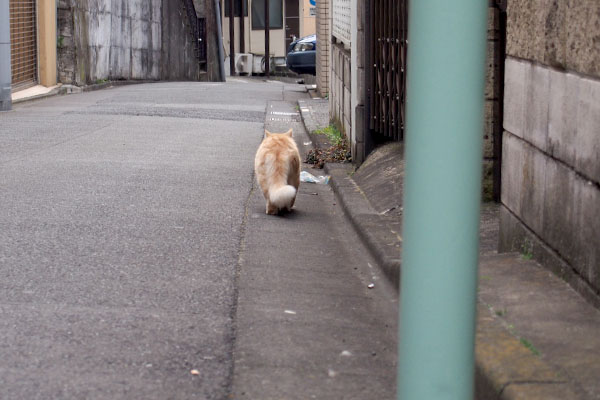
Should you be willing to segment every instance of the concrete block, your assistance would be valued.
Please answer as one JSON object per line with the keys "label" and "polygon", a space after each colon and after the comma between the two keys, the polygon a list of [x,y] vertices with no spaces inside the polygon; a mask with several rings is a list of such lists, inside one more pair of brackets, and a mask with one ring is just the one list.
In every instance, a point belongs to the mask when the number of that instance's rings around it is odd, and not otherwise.
{"label": "concrete block", "polygon": [[551,248],[556,250],[578,274],[596,290],[600,289],[600,220],[598,216],[600,212],[600,190],[589,181],[583,179],[572,170],[557,161],[552,160],[547,163],[546,196],[544,207],[544,228],[541,237]]}
{"label": "concrete block", "polygon": [[135,19],[131,19],[131,45],[132,49],[149,49],[149,36],[150,28],[148,20]]}
{"label": "concrete block", "polygon": [[365,152],[364,143],[356,143],[352,148],[353,151],[352,154],[353,163],[359,165],[363,163],[365,159]]}
{"label": "concrete block", "polygon": [[335,73],[337,66],[336,52],[337,50],[335,46],[332,46],[330,50],[331,50],[331,68],[333,73],[335,74]]}
{"label": "concrete block", "polygon": [[544,151],[547,151],[548,131],[548,116],[550,89],[549,69],[538,65],[528,64],[525,68],[525,124],[523,136],[528,141]]}
{"label": "concrete block", "polygon": [[155,51],[161,51],[162,47],[162,31],[160,22],[150,22],[150,44],[149,49]]}
{"label": "concrete block", "polygon": [[[356,28],[360,33],[360,31],[364,31],[365,27],[365,12],[368,5],[366,0],[357,0],[357,19]],[[364,53],[359,53],[360,56]]]}
{"label": "concrete block", "polygon": [[498,51],[498,42],[488,40],[487,44],[486,73],[485,99],[495,99],[499,97],[499,93],[500,83],[498,79],[499,66],[498,63],[498,58],[496,55],[496,51]]}
{"label": "concrete block", "polygon": [[581,203],[581,209],[579,215],[579,219],[578,242],[581,247],[580,252],[585,255],[581,260],[578,271],[585,277],[597,293],[600,292],[600,217],[600,191],[597,186],[586,180],[579,179],[578,191],[576,193],[576,199]]}
{"label": "concrete block", "polygon": [[347,118],[350,122],[351,120],[351,92],[349,87],[344,87],[344,93],[343,112],[344,118]]}
{"label": "concrete block", "polygon": [[331,120],[335,118],[335,110],[334,103],[332,95],[332,91],[333,85],[330,89],[328,100],[329,120]]}
{"label": "concrete block", "polygon": [[544,49],[544,56],[543,63],[552,66],[563,69],[566,64],[566,44],[567,26],[572,25],[577,25],[567,22],[566,17],[567,5],[568,1],[558,0],[545,0],[544,8],[539,10],[546,15],[543,18],[543,27],[545,35],[543,43]]}
{"label": "concrete block", "polygon": [[343,60],[343,76],[344,86],[348,88],[352,87],[351,86],[351,61],[349,56],[345,54],[344,53]]}
{"label": "concrete block", "polygon": [[545,193],[545,182],[546,156],[538,150],[517,137],[505,132],[503,139],[502,168],[502,192],[501,197],[502,203],[506,206],[535,232],[539,234],[542,230],[543,224],[543,213],[539,211],[543,209]]}
{"label": "concrete block", "polygon": [[558,71],[550,71],[550,96],[548,140],[548,152],[569,165],[582,174],[598,183],[600,178],[600,81]]}
{"label": "concrete block", "polygon": [[365,131],[364,133],[365,114],[364,116],[365,111],[365,107],[363,105],[359,105],[355,107],[355,118],[354,135],[353,142],[364,143],[364,137]]}
{"label": "concrete block", "polygon": [[345,134],[347,138],[350,138],[352,136],[352,132],[351,123],[349,119],[344,116],[343,122],[344,134]]}
{"label": "concrete block", "polygon": [[358,104],[365,104],[366,102],[366,85],[365,70],[362,68],[356,70],[357,74],[357,98]]}
{"label": "concrete block", "polygon": [[111,79],[130,79],[130,49],[122,47],[112,47],[110,51],[110,59],[109,61],[110,67],[109,75]]}
{"label": "concrete block", "polygon": [[598,288],[594,289],[592,285],[579,274],[575,270],[566,260],[538,236],[533,234],[530,230],[505,207],[500,207],[499,236],[499,243],[498,252],[514,251],[521,252],[525,249],[533,255],[534,259],[541,263],[544,267],[559,276],[588,301],[598,307],[600,303],[598,296]]}
{"label": "concrete block", "polygon": [[535,17],[541,13],[534,9],[534,1],[522,2],[516,2],[512,1],[507,3],[507,32],[506,53],[508,55],[525,59],[535,59],[533,52],[541,32],[538,32],[539,25],[535,23]]}
{"label": "concrete block", "polygon": [[507,29],[507,54],[516,57],[537,61],[543,64],[573,71],[592,76],[600,76],[600,52],[598,51],[596,38],[600,35],[600,2],[593,0],[534,0],[525,2],[508,2],[507,7],[508,14]]}
{"label": "concrete block", "polygon": [[600,81],[584,78],[578,78],[578,92],[576,128],[577,132],[575,168],[597,184],[600,183]]}
{"label": "concrete block", "polygon": [[151,17],[151,21],[160,23],[161,21],[161,16],[162,0],[152,0],[152,5],[151,10],[152,12]]}
{"label": "concrete block", "polygon": [[542,211],[544,215],[544,222],[542,231],[538,233],[542,240],[548,243],[550,247],[556,249],[572,266],[576,261],[578,250],[578,239],[579,221],[578,214],[581,210],[576,197],[576,175],[570,170],[554,160],[550,160],[547,164],[545,188],[547,194],[545,198]]}
{"label": "concrete block", "polygon": [[485,158],[490,158],[494,157],[494,133],[498,122],[500,109],[499,108],[499,102],[496,100],[486,100],[485,105],[484,126],[483,149]]}
{"label": "concrete block", "polygon": [[499,40],[499,12],[498,8],[494,7],[488,7],[488,16],[487,21],[488,25],[487,32],[488,41],[491,40]]}
{"label": "concrete block", "polygon": [[600,36],[600,3],[596,0],[566,0],[565,22],[568,22],[558,28],[567,30],[566,37],[566,68],[572,70],[600,78],[600,55],[598,39]]}
{"label": "concrete block", "polygon": [[493,180],[494,160],[484,160],[482,167],[482,201],[493,201],[493,188],[494,184]]}
{"label": "concrete block", "polygon": [[507,58],[505,64],[504,102],[504,118],[503,125],[506,130],[519,137],[523,137],[525,113],[525,73],[527,65],[525,62],[511,58]]}
{"label": "concrete block", "polygon": [[578,87],[577,82],[579,78],[572,74],[568,74],[561,71],[550,70],[550,79],[549,111],[548,132],[548,153],[555,157],[560,159],[570,165],[575,165],[575,154],[577,134],[577,101],[578,95],[577,91]]}
{"label": "concrete block", "polygon": [[357,40],[356,44],[357,48],[357,55],[356,60],[357,68],[364,68],[366,53],[364,49],[365,49],[365,36],[364,31],[358,31],[357,36]]}

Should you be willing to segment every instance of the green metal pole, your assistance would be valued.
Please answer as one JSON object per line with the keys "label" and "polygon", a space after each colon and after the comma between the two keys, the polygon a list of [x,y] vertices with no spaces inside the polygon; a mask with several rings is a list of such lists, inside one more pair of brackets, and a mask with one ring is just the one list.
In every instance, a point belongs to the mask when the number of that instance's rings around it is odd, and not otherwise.
{"label": "green metal pole", "polygon": [[481,181],[487,0],[419,0],[409,2],[409,18],[407,82],[406,167],[404,208],[403,249],[400,296],[398,400],[472,399],[474,382],[474,350],[479,218]]}

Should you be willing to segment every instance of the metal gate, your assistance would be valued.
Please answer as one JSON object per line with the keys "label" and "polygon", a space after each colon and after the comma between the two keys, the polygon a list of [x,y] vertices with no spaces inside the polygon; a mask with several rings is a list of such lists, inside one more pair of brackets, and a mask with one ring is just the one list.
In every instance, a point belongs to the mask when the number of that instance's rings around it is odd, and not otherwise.
{"label": "metal gate", "polygon": [[9,0],[10,27],[11,47],[11,76],[13,89],[21,89],[25,87],[34,85],[37,81],[37,39],[36,0]]}
{"label": "metal gate", "polygon": [[407,0],[370,0],[369,11],[367,21],[369,27],[366,39],[368,48],[367,57],[367,74],[368,96],[367,103],[369,107],[368,126],[373,137],[371,139],[376,141],[376,137],[388,140],[402,140],[405,120],[405,90],[407,35]]}

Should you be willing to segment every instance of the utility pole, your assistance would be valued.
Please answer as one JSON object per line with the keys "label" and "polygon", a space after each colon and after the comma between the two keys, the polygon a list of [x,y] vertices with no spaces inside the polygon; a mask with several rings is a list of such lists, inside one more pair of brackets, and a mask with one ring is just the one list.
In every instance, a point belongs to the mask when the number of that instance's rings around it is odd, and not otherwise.
{"label": "utility pole", "polygon": [[406,175],[404,193],[403,248],[400,297],[398,400],[468,400],[473,398],[475,320],[481,185],[487,2],[479,0],[419,0],[410,2],[407,67]]}
{"label": "utility pole", "polygon": [[269,9],[269,0],[264,0],[265,2],[265,59],[265,74],[267,78],[269,78],[270,70],[270,57],[269,52],[270,54],[269,41],[270,40],[269,33],[270,24]]}
{"label": "utility pole", "polygon": [[240,18],[239,31],[240,29],[239,36],[239,52],[241,53],[245,53],[245,7],[244,7],[246,0],[239,0],[240,8],[240,14],[241,12]]}
{"label": "utility pole", "polygon": [[235,24],[234,17],[235,16],[234,9],[234,0],[229,0],[229,33],[230,53],[230,76],[236,76],[235,67],[235,47],[234,26],[234,22]]}
{"label": "utility pole", "polygon": [[8,1],[2,1],[0,4],[0,111],[8,111],[12,109],[11,90],[11,60],[10,37],[10,25],[9,6]]}

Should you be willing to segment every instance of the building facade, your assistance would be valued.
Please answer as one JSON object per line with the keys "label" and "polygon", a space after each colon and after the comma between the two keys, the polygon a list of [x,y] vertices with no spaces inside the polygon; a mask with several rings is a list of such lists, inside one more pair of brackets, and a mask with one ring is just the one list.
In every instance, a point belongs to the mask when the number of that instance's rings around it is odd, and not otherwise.
{"label": "building facade", "polygon": [[[297,38],[315,34],[316,30],[316,5],[319,0],[269,0],[269,53],[272,65],[279,66],[285,65],[285,59],[290,43]],[[234,8],[234,52],[239,61],[240,55],[249,61],[248,69],[236,62],[236,69],[238,73],[264,73],[265,39],[264,0],[233,0]],[[229,57],[231,41],[230,36],[229,0],[221,0],[223,43],[226,57]],[[230,63],[225,62],[226,69]],[[241,16],[243,8],[243,19]]]}

